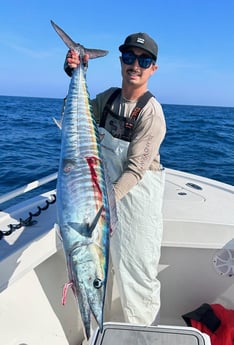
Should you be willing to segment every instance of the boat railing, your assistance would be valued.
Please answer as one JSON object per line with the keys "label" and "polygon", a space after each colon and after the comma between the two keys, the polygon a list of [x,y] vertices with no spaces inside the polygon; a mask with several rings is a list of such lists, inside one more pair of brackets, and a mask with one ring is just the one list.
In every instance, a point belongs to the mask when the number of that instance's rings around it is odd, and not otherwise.
{"label": "boat railing", "polygon": [[40,179],[34,181],[16,189],[10,192],[6,193],[1,196],[0,197],[0,204],[13,199],[16,198],[16,197],[40,187],[56,179],[57,177],[57,172],[56,172]]}

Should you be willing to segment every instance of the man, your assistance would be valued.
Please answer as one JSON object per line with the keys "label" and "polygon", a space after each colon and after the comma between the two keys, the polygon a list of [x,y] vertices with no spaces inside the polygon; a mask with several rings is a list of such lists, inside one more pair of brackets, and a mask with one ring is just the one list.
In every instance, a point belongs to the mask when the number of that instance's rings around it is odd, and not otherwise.
{"label": "man", "polygon": [[[104,135],[102,142],[102,149],[110,176],[113,183],[117,202],[118,222],[118,227],[111,238],[110,250],[124,315],[126,322],[148,325],[153,323],[160,309],[160,283],[157,279],[157,268],[159,260],[162,235],[162,205],[164,186],[164,172],[160,164],[159,148],[165,136],[166,128],[164,116],[161,106],[157,101],[148,91],[148,80],[154,74],[158,67],[156,63],[158,50],[157,45],[153,39],[145,33],[136,33],[128,36],[119,49],[122,54],[120,58],[122,77],[122,89],[112,88],[98,95],[92,102],[94,113]],[[80,62],[79,56],[73,51],[68,51],[65,62],[65,70],[70,75]],[[84,55],[82,63],[88,63],[88,55]]]}

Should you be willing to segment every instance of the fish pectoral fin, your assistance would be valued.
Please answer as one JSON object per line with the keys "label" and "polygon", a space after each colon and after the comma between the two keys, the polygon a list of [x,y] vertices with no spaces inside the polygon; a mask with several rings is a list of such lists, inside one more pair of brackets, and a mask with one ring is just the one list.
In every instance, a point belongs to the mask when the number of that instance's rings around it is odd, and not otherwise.
{"label": "fish pectoral fin", "polygon": [[90,232],[90,228],[88,223],[81,223],[69,222],[68,225],[78,232],[83,236],[87,237],[91,237],[92,236],[92,232]]}
{"label": "fish pectoral fin", "polygon": [[103,209],[103,205],[102,205],[91,223],[83,223],[69,222],[68,225],[78,232],[83,236],[87,237],[91,237],[92,235],[93,230],[94,230],[99,219],[101,215]]}

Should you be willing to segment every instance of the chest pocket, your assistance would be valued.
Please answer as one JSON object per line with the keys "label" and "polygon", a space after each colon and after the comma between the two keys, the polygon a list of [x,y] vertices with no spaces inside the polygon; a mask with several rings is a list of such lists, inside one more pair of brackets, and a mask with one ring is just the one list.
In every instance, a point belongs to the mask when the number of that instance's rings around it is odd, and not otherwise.
{"label": "chest pocket", "polygon": [[114,101],[121,92],[121,88],[117,88],[110,96],[103,110],[100,123],[100,127],[105,128],[113,137],[124,140],[130,142],[132,137],[134,125],[140,112],[142,109],[153,95],[148,91],[138,99],[136,106],[129,117],[122,117],[115,113],[111,110],[111,106]]}

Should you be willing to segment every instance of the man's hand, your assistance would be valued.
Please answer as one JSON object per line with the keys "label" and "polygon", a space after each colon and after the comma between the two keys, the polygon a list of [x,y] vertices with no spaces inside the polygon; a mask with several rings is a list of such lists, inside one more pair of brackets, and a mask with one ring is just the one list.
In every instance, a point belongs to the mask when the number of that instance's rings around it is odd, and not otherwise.
{"label": "man's hand", "polygon": [[[75,69],[80,63],[80,57],[77,52],[73,50],[69,50],[66,56],[66,60],[67,64],[68,65],[70,69]],[[89,59],[89,55],[87,54],[86,53],[83,57],[83,63],[86,64],[87,64]]]}

